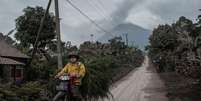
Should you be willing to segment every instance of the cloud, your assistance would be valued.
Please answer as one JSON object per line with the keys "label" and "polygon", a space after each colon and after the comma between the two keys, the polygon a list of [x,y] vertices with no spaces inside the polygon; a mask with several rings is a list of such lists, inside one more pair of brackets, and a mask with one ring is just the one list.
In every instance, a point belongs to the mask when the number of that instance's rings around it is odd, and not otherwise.
{"label": "cloud", "polygon": [[[123,22],[131,22],[138,25],[148,29],[152,29],[159,24],[170,23],[177,20],[182,15],[187,17],[191,19],[194,19],[201,13],[197,10],[200,9],[201,0],[70,0],[78,7],[95,21],[106,30],[111,30],[115,26]],[[61,27],[62,39],[65,41],[71,41],[75,44],[78,44],[82,42],[90,39],[90,34],[95,34],[95,38],[101,37],[104,33],[102,32],[81,15],[74,9],[64,0],[60,0],[60,7]],[[6,33],[10,31],[10,30],[16,26],[14,21],[18,16],[22,15],[22,11],[24,7],[30,6],[34,6],[38,5],[41,6],[46,7],[47,3],[47,0],[12,0],[12,3],[8,0],[0,0],[0,32]],[[52,4],[51,8],[51,12],[54,12],[54,5]]]}
{"label": "cloud", "polygon": [[[79,44],[85,41],[91,40],[90,34],[95,34],[94,39],[101,36],[105,33],[101,32],[100,34],[100,29],[99,29],[87,19],[77,11],[73,8],[66,2],[62,2],[64,3],[61,3],[61,15],[62,21],[61,26],[62,38],[63,40],[67,40],[72,41],[73,44]],[[89,3],[90,0],[84,0],[89,2],[85,2],[81,1],[79,2],[71,1],[77,6],[86,14],[92,19],[96,22],[102,26],[102,24],[104,24],[108,21],[102,20],[103,18],[104,17],[99,14],[101,13],[96,12],[95,8],[97,9],[96,7],[89,5],[90,1]],[[109,9],[106,15],[113,11],[110,11]],[[71,12],[66,12],[69,11]],[[67,13],[64,13],[65,12]],[[66,34],[63,34],[64,33]]]}
{"label": "cloud", "polygon": [[125,21],[128,16],[129,16],[130,12],[134,7],[135,9],[135,6],[140,4],[140,3],[144,1],[145,0],[125,0],[121,3],[119,3],[118,8],[113,12],[111,16],[112,16],[112,22],[110,23],[114,23],[112,24],[117,25]]}
{"label": "cloud", "polygon": [[[97,16],[95,12],[94,14],[94,9],[89,9],[89,12],[91,12],[91,13],[87,13],[87,11],[85,11],[85,9],[82,10],[86,12],[87,16],[88,15],[98,23],[103,29],[108,31],[108,32],[113,29],[116,26],[124,22],[126,22],[125,21],[133,7],[134,7],[143,1],[144,0],[138,1],[140,0],[123,0],[125,1],[120,1],[116,2],[117,6],[117,7],[113,12],[109,13],[109,16],[112,18],[109,20],[107,20],[102,17],[103,18],[100,18],[101,16],[96,17],[96,19],[92,18],[96,15]],[[78,44],[84,41],[89,40],[90,40],[90,34],[94,34],[97,39],[103,35],[105,34],[102,30],[102,32],[96,27],[91,23],[89,21],[81,24],[76,24],[80,26],[69,27],[69,29],[71,29],[70,33],[63,35],[64,39],[65,40],[74,39],[76,38],[80,40],[70,40],[74,43],[78,43]],[[65,30],[66,29],[62,30],[66,32],[68,31],[69,33],[69,30]],[[65,26],[67,28],[65,24],[64,26],[63,24],[63,28]],[[80,8],[82,8],[81,6]],[[68,9],[70,9],[69,7]],[[75,12],[77,12],[76,10]],[[71,13],[73,13],[72,11]],[[78,17],[77,15],[76,17]],[[78,6],[78,3],[77,4]]]}
{"label": "cloud", "polygon": [[94,40],[95,39],[98,37],[102,36],[104,34],[100,33],[98,35],[97,31],[98,33],[98,29],[93,25],[89,23],[84,23],[82,26],[82,24],[79,26],[73,27],[75,26],[70,26],[64,23],[62,23],[62,28],[61,26],[62,33],[61,31],[62,40],[67,40],[72,42],[72,44],[76,45],[74,44],[78,45],[83,42],[86,41],[92,40],[91,39],[90,34],[93,34],[97,36],[94,36]]}
{"label": "cloud", "polygon": [[139,5],[136,6],[138,7],[133,8],[127,20],[128,21],[141,26],[145,28],[152,29],[158,25],[159,24],[169,23],[169,24],[174,22],[181,16],[185,16],[190,19],[195,20],[200,13],[198,10],[200,8],[201,0],[146,0],[143,4]]}
{"label": "cloud", "polygon": [[12,0],[12,2],[9,0],[0,0],[0,15],[1,13],[0,18],[0,32],[6,33],[10,31],[11,29],[15,28],[15,20],[18,16],[22,15],[22,10],[28,6],[37,6],[35,5],[44,6],[46,1],[47,0],[40,0],[40,3],[39,0]]}
{"label": "cloud", "polygon": [[158,25],[159,24],[165,23],[164,22],[160,16],[156,15],[155,15],[149,11],[145,10],[141,11],[141,12],[131,15],[130,14],[126,20],[127,22],[131,22],[139,26],[143,26],[143,28],[148,29],[152,29]]}
{"label": "cloud", "polygon": [[198,9],[201,8],[200,6],[201,2],[200,0],[181,0],[183,1],[179,0],[153,0],[153,2],[147,1],[148,3],[147,8],[150,9],[151,12],[155,14],[159,15],[164,19],[175,19],[175,17],[185,16],[190,18],[194,18],[197,17],[198,13]]}

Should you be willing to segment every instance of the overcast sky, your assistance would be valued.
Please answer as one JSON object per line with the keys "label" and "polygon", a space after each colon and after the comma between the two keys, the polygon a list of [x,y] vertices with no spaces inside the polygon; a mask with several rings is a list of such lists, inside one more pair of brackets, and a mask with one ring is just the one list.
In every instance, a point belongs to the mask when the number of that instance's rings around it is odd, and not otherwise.
{"label": "overcast sky", "polygon": [[[106,30],[110,30],[115,26],[122,23],[129,22],[151,30],[157,26],[158,24],[171,23],[177,20],[181,16],[185,16],[190,19],[195,19],[201,13],[197,10],[201,8],[201,0],[70,0],[78,7],[92,19],[94,20],[101,26]],[[101,37],[103,33],[86,19],[86,18],[81,15],[74,9],[64,0],[59,0],[60,4],[60,8],[61,26],[62,40],[67,41],[72,41],[74,45],[90,39],[90,34],[95,34],[95,39]],[[15,27],[15,19],[19,16],[23,14],[22,9],[28,6],[37,6],[35,5],[46,7],[48,0],[0,0],[0,32],[6,33]],[[54,10],[54,4],[52,4],[51,9],[52,13]]]}

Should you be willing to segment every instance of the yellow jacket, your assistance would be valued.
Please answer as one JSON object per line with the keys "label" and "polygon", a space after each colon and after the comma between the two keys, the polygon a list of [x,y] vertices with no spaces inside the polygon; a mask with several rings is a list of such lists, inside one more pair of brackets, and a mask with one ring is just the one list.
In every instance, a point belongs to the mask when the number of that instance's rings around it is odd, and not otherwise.
{"label": "yellow jacket", "polygon": [[77,85],[81,85],[81,81],[84,76],[85,76],[86,72],[86,70],[84,64],[80,63],[82,62],[78,62],[74,64],[73,63],[69,63],[65,65],[65,67],[61,70],[62,71],[57,74],[60,75],[61,75],[65,73],[70,74],[76,74],[78,77],[75,81],[76,86]]}

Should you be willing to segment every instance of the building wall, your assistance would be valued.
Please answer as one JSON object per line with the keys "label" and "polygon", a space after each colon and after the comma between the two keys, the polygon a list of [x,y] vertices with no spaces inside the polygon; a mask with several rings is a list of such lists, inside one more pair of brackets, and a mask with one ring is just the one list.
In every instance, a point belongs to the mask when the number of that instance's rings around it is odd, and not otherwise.
{"label": "building wall", "polygon": [[23,81],[24,75],[23,70],[24,72],[23,66],[8,65],[0,65],[0,83],[2,83],[15,82],[16,83],[17,82],[18,83]]}
{"label": "building wall", "polygon": [[3,79],[5,82],[9,82],[12,81],[11,74],[11,68],[13,68],[9,65],[3,65]]}
{"label": "building wall", "polygon": [[3,67],[4,66],[0,65],[0,82],[2,82],[3,78]]}
{"label": "building wall", "polygon": [[4,66],[0,65],[0,78],[4,77],[3,76],[3,67]]}

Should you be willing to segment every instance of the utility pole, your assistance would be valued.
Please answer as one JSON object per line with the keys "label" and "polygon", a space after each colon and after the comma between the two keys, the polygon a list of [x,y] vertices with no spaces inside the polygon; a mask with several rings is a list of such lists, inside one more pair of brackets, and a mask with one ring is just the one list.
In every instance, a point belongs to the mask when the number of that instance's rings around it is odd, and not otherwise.
{"label": "utility pole", "polygon": [[128,47],[128,33],[125,33],[126,44]]}
{"label": "utility pole", "polygon": [[94,35],[95,34],[90,34],[91,38],[91,42],[94,42],[94,37],[93,39]]}
{"label": "utility pole", "polygon": [[132,47],[136,46],[135,45],[135,42],[133,40],[132,42]]}
{"label": "utility pole", "polygon": [[58,0],[55,0],[55,9],[56,23],[56,28],[57,42],[57,49],[58,63],[58,68],[61,69],[63,68],[62,57],[61,42],[60,29],[60,25],[59,10],[59,5]]}

